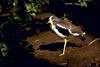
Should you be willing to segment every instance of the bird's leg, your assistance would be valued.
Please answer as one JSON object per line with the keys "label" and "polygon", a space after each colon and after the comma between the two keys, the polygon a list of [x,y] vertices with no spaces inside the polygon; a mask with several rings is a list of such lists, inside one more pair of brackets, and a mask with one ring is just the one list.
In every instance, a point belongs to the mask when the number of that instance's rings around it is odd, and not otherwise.
{"label": "bird's leg", "polygon": [[68,41],[68,39],[67,41],[65,37],[64,42],[64,44],[63,53],[62,53],[58,56],[61,56],[65,54],[65,51],[66,45]]}

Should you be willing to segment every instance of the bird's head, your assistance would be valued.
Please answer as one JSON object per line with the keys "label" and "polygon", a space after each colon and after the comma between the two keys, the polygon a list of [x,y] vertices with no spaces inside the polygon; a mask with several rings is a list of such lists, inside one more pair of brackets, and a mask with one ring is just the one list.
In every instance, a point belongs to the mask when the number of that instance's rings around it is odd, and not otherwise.
{"label": "bird's head", "polygon": [[49,19],[48,23],[52,25],[52,23],[53,25],[55,20],[54,16],[50,16]]}

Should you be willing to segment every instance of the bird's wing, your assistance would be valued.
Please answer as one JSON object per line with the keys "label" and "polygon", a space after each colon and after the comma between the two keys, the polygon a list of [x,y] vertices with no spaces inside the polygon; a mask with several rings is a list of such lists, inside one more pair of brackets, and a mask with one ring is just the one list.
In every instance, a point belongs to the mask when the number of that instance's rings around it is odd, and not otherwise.
{"label": "bird's wing", "polygon": [[57,26],[63,29],[67,29],[67,28],[59,24],[57,24]]}
{"label": "bird's wing", "polygon": [[63,38],[66,37],[66,36],[59,32],[57,28],[53,25],[51,26],[53,31],[59,36]]}
{"label": "bird's wing", "polygon": [[60,22],[56,24],[57,26],[64,29],[68,29],[70,24],[70,23],[64,20],[61,20]]}
{"label": "bird's wing", "polygon": [[[78,26],[74,24],[68,20],[64,19],[66,20],[62,20],[58,23],[56,25],[61,28],[69,30],[69,28],[71,32],[74,33],[83,33],[82,29]],[[71,28],[70,29],[70,27],[71,27]]]}

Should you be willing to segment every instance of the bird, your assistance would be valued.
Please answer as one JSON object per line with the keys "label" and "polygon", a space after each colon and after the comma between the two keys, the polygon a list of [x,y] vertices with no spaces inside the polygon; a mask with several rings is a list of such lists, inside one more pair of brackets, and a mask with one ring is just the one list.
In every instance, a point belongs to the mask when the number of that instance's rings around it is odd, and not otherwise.
{"label": "bird", "polygon": [[[78,28],[80,27],[75,25],[71,22],[73,21],[68,20],[68,18],[58,18],[57,16],[53,15],[52,14],[49,18],[48,22],[50,25],[51,30],[55,32],[58,36],[64,39],[64,43],[63,52],[58,56],[62,56],[65,55],[65,51],[66,45],[69,40],[68,40],[65,38],[69,35],[65,34],[62,34],[68,32],[70,33],[68,34],[72,34],[71,35],[80,37],[80,39],[85,40],[84,35],[87,34],[83,31],[81,30],[83,29]],[[66,30],[66,32],[60,32],[58,28],[61,28],[61,30]]]}

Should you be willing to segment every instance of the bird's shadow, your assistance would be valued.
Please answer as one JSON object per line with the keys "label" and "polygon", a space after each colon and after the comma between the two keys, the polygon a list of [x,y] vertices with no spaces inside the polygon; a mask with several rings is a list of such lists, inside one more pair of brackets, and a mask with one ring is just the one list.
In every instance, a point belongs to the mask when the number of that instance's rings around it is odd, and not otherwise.
{"label": "bird's shadow", "polygon": [[[40,45],[38,49],[43,50],[56,51],[63,49],[64,45],[64,43],[51,43],[53,44],[41,45]],[[68,42],[66,47],[79,48],[82,46],[78,45],[80,46],[73,44],[75,43],[72,43]]]}

